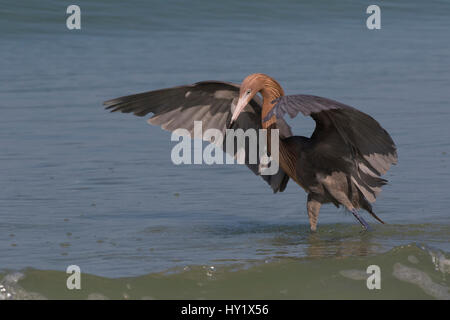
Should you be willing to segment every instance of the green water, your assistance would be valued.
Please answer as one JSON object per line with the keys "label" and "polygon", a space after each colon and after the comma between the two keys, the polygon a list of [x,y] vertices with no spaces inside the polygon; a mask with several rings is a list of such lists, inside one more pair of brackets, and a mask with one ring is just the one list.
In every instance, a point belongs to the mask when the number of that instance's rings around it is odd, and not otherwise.
{"label": "green water", "polygon": [[[6,290],[0,298],[17,299],[446,299],[450,299],[450,261],[441,252],[411,244],[395,248],[386,253],[373,256],[358,257],[352,256],[343,257],[287,259],[276,259],[270,262],[262,263],[256,262],[250,265],[200,266],[186,267],[182,269],[133,277],[113,279],[87,274],[81,274],[81,289],[67,290],[66,282],[69,275],[60,271],[48,271],[28,269],[21,273],[9,274],[1,282]],[[380,289],[368,289],[367,280],[370,275],[367,271],[369,265],[376,265],[380,267],[381,275]]]}

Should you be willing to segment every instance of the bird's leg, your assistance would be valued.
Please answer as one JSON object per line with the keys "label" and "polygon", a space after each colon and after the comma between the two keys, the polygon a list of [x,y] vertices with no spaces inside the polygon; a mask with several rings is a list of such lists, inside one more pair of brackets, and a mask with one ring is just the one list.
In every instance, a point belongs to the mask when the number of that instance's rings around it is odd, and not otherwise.
{"label": "bird's leg", "polygon": [[[346,193],[342,190],[348,185],[342,181],[346,181],[346,178],[341,174],[337,174],[334,180],[331,179],[331,175],[322,180],[322,184],[326,187],[326,189],[339,203],[344,205],[355,217],[361,224],[364,230],[371,231],[370,227],[366,221],[359,215],[356,209]],[[340,178],[341,183],[336,183],[336,178],[338,182]]]}
{"label": "bird's leg", "polygon": [[321,206],[321,202],[320,202],[313,198],[312,194],[308,194],[307,205],[307,209],[310,225],[310,230],[314,232],[317,228],[317,224],[319,213]]}
{"label": "bird's leg", "polygon": [[368,223],[364,220],[362,216],[360,216],[355,208],[354,207],[351,211],[352,213],[355,217],[361,224],[362,225],[364,230],[370,231],[371,229]]}

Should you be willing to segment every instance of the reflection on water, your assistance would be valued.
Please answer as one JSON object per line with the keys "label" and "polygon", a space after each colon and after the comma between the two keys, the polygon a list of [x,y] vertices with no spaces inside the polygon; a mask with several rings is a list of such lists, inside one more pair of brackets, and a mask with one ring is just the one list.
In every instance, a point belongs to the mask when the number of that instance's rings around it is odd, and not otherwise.
{"label": "reflection on water", "polygon": [[[310,234],[308,241],[307,255],[310,257],[316,257],[333,256],[337,257],[356,256],[365,256],[374,254],[380,252],[380,246],[376,232],[377,231],[359,231],[355,230],[359,226],[356,226],[349,228],[346,235],[339,232],[331,231],[329,234],[315,233]],[[340,228],[342,231],[342,226],[335,226]],[[348,229],[345,226],[344,229]]]}

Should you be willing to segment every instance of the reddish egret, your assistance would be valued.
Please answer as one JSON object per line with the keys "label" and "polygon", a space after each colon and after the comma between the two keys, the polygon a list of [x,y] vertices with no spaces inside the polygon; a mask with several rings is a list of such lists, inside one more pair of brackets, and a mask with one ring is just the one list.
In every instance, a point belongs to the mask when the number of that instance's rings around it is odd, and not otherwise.
{"label": "reddish egret", "polygon": [[[159,125],[166,130],[173,131],[179,128],[188,129],[192,136],[195,121],[202,121],[204,130],[211,128],[220,129],[225,135],[227,128],[239,129],[267,129],[267,140],[270,141],[271,129],[279,129],[279,169],[277,174],[268,176],[260,175],[272,188],[274,192],[283,192],[290,178],[307,192],[307,210],[311,230],[316,231],[319,212],[322,204],[331,202],[338,207],[342,205],[352,213],[365,230],[370,229],[367,223],[360,215],[356,209],[364,209],[380,222],[385,223],[372,211],[372,205],[386,180],[380,177],[397,161],[396,147],[389,134],[370,116],[350,106],[325,98],[309,95],[291,95],[285,96],[282,88],[276,80],[264,74],[253,74],[246,77],[241,85],[217,81],[208,81],[121,97],[104,102],[106,109],[143,116],[153,113],[148,123]],[[290,128],[283,118],[286,113],[292,118],[300,112],[306,116],[310,116],[316,121],[316,127],[311,137],[293,136]],[[255,174],[259,174],[259,158],[258,164],[246,164]],[[256,93],[261,93],[262,100]],[[270,143],[267,150],[270,154]]]}

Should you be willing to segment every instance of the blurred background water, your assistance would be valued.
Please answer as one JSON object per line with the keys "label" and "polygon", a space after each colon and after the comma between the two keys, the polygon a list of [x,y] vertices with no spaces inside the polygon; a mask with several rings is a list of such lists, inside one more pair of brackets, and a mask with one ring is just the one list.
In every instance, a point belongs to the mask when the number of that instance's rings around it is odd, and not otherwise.
{"label": "blurred background water", "polygon": [[[396,298],[448,298],[449,213],[450,161],[450,40],[450,1],[308,1],[225,1],[76,1],[81,8],[81,30],[66,29],[66,1],[0,1],[0,274],[17,297],[88,297],[93,292],[71,293],[65,288],[65,268],[74,263],[92,278],[92,290],[105,297],[232,297],[246,298],[371,297],[364,283],[351,278],[374,261],[383,265],[391,290],[383,290],[375,297]],[[269,187],[244,166],[174,166],[170,159],[170,134],[134,116],[104,112],[101,102],[123,95],[206,80],[241,81],[248,73],[265,72],[279,81],[288,94],[314,94],[342,101],[372,115],[389,131],[398,147],[399,163],[385,175],[389,181],[373,209],[388,225],[382,226],[373,221],[374,233],[363,234],[351,215],[330,205],[322,208],[317,235],[309,234],[305,193],[291,181],[284,193],[273,195]],[[366,27],[366,7],[371,4],[380,5],[382,30],[369,31]],[[296,135],[309,135],[315,126],[313,120],[299,117],[290,121]],[[137,292],[123,294],[124,277],[142,284]],[[209,281],[202,291],[196,287],[204,279]],[[98,277],[109,283],[106,288]],[[232,295],[234,289],[243,296]]]}

